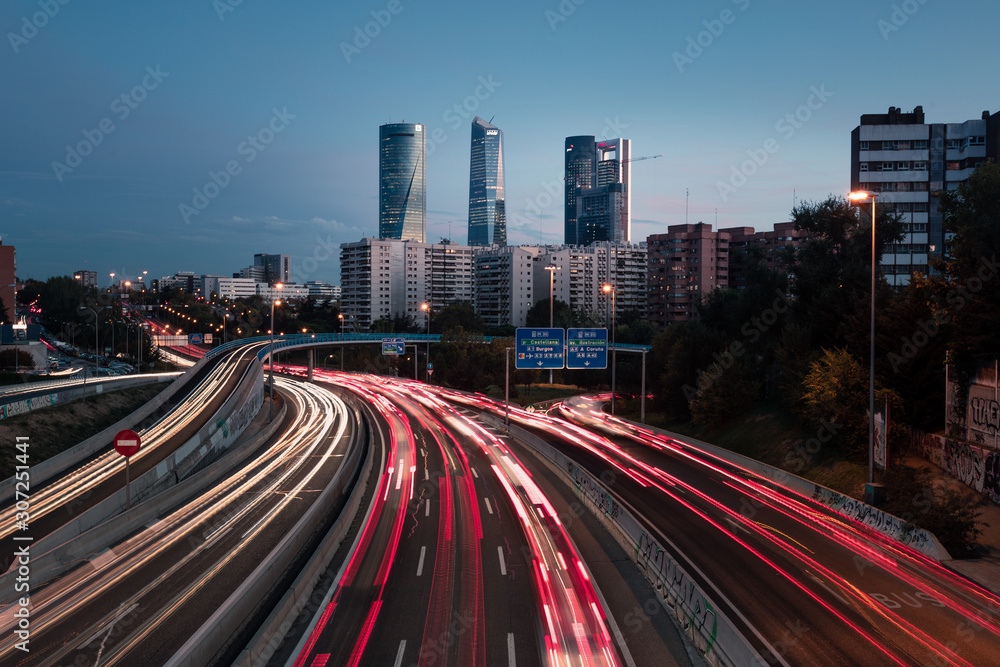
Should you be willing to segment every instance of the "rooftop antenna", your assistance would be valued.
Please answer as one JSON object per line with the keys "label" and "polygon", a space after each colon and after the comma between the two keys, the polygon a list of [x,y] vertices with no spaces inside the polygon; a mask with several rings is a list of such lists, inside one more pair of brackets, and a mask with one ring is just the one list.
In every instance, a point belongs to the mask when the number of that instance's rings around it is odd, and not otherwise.
{"label": "rooftop antenna", "polygon": [[793,210],[795,209],[797,205],[796,192],[795,188],[793,188]]}
{"label": "rooftop antenna", "polygon": [[715,211],[715,226],[717,230],[718,228],[718,210],[716,206]]}
{"label": "rooftop antenna", "polygon": [[489,124],[493,124],[492,123],[493,118],[495,118],[495,114],[494,117],[493,115],[489,121],[488,120]]}
{"label": "rooftop antenna", "polygon": [[688,224],[688,212],[689,192],[689,188],[686,188],[685,211],[685,224]]}

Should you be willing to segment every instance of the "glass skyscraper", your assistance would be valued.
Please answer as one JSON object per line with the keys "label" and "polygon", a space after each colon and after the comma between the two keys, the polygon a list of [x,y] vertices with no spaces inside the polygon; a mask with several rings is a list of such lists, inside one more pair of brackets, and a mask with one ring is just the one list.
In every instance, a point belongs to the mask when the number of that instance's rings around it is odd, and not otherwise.
{"label": "glass skyscraper", "polygon": [[564,242],[568,245],[587,245],[596,241],[604,242],[629,243],[631,237],[630,184],[631,140],[619,138],[597,142],[592,134],[565,138],[565,189]]}
{"label": "glass skyscraper", "polygon": [[477,116],[472,120],[471,145],[468,238],[468,246],[507,245],[502,130]]}
{"label": "glass skyscraper", "polygon": [[425,216],[426,204],[425,181],[425,137],[426,129],[425,125],[400,123],[380,125],[379,164],[379,238],[386,239],[413,240],[425,243]]}

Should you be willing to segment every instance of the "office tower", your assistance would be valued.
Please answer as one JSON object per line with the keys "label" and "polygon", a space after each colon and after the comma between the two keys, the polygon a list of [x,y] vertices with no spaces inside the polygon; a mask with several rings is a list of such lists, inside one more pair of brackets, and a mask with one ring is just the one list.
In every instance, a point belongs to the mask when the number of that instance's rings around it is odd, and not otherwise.
{"label": "office tower", "polygon": [[1000,155],[1000,113],[983,112],[980,119],[956,123],[925,123],[922,106],[917,106],[912,113],[902,113],[898,107],[890,107],[887,114],[864,114],[851,134],[851,190],[875,191],[877,206],[888,206],[902,217],[905,229],[903,240],[887,249],[881,260],[880,268],[890,285],[899,286],[908,284],[914,272],[929,273],[929,255],[947,253],[942,217],[939,209],[941,191],[955,189],[971,175],[975,168],[990,158],[997,160]]}
{"label": "office tower", "polygon": [[631,140],[619,138],[597,142],[591,135],[567,137],[565,144],[565,243],[571,245],[588,245],[594,242],[628,243],[631,239],[630,198]]}
{"label": "office tower", "polygon": [[254,254],[254,266],[264,270],[264,281],[271,285],[278,283],[287,283],[291,282],[290,264],[290,255],[268,254]]}
{"label": "office tower", "polygon": [[472,121],[470,161],[469,217],[468,224],[468,246],[507,245],[505,209],[503,142],[502,130],[477,116]]}
{"label": "office tower", "polygon": [[379,237],[383,239],[409,240],[424,242],[426,230],[425,212],[426,208],[425,177],[425,125],[399,123],[380,125],[379,163]]}

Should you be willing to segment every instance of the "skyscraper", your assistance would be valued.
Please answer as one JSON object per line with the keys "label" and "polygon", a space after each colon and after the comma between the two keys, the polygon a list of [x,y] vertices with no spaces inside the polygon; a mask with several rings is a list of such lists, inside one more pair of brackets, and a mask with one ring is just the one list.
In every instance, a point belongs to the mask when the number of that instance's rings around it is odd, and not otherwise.
{"label": "skyscraper", "polygon": [[472,121],[470,169],[469,215],[468,228],[468,246],[507,245],[502,130],[477,116]]}
{"label": "skyscraper", "polygon": [[425,125],[399,123],[380,126],[379,160],[380,164],[379,237],[383,239],[414,240],[424,242],[426,229],[425,214],[426,204],[425,181]]}
{"label": "skyscraper", "polygon": [[567,137],[565,144],[565,243],[573,245],[587,245],[594,242],[628,243],[631,237],[630,208],[631,195],[630,182],[631,140],[620,138],[596,142],[592,135]]}
{"label": "skyscraper", "polygon": [[596,154],[596,145],[593,134],[580,136],[567,137],[565,141],[565,176],[564,193],[565,203],[564,226],[564,240],[567,245],[578,245],[577,216],[576,196],[578,188],[589,189],[596,186],[597,161]]}

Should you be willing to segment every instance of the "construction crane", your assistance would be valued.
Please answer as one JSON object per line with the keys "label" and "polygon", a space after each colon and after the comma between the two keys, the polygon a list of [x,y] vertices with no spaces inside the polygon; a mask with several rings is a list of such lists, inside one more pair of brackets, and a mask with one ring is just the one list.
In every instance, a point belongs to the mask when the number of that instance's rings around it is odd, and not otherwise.
{"label": "construction crane", "polygon": [[[625,206],[626,196],[630,193],[623,193],[620,205],[620,221],[623,227],[627,227]],[[656,155],[645,156],[625,159],[620,162],[624,165],[629,163],[658,158],[663,156],[661,153]],[[624,173],[619,176],[622,182],[624,182]]]}

